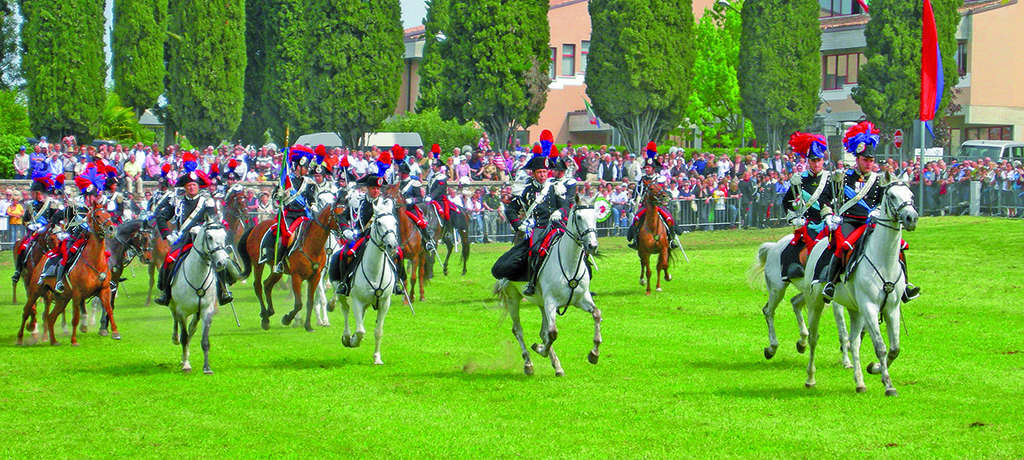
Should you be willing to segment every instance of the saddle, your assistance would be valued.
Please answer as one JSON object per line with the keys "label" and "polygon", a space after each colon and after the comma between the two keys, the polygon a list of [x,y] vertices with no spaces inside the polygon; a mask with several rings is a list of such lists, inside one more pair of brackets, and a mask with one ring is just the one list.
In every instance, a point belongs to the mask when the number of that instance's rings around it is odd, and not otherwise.
{"label": "saddle", "polygon": [[[292,236],[301,235],[305,233],[305,224],[311,220],[307,217],[300,217],[287,226],[281,241],[281,247],[290,248],[289,255],[294,249],[291,243],[299,239]],[[258,263],[266,263],[274,253],[274,244],[276,237],[278,227],[278,223],[274,222],[264,234],[261,243],[261,256]]]}

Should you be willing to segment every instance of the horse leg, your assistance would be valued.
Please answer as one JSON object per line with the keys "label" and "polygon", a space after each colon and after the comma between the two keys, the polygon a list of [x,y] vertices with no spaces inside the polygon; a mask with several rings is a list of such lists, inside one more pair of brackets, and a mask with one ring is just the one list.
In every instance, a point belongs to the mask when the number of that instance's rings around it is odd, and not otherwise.
{"label": "horse leg", "polygon": [[154,275],[156,264],[157,259],[155,256],[153,260],[148,266],[148,271],[149,279],[148,281],[149,285],[145,306],[149,306],[151,302],[151,299],[155,280]]}
{"label": "horse leg", "polygon": [[[443,265],[443,273],[446,277],[449,273],[448,266],[449,262],[453,249],[454,245],[450,238],[445,238],[444,240],[447,250],[446,256]],[[447,231],[443,234],[447,235]]]}
{"label": "horse leg", "polygon": [[763,314],[767,323],[768,331],[769,346],[764,348],[764,357],[769,360],[775,356],[779,344],[777,338],[774,324],[775,312],[784,294],[784,291],[780,292],[769,286],[769,296],[768,300],[762,309]]}
{"label": "horse leg", "polygon": [[276,274],[273,273],[260,283],[258,282],[253,285],[255,289],[262,289],[262,301],[267,305],[263,308],[264,303],[261,303],[261,313],[262,321],[261,325],[264,330],[269,330],[270,319],[275,313],[273,305],[272,292],[273,287],[281,278],[283,274]]}
{"label": "horse leg", "polygon": [[263,281],[262,277],[264,266],[254,262],[253,272],[254,274],[254,281],[252,286],[260,305],[261,327],[265,330],[269,330],[269,319],[270,315],[267,314],[266,302],[264,298]]}
{"label": "horse leg", "polygon": [[668,266],[667,247],[663,247],[660,252],[658,258],[656,268],[656,292],[662,292],[661,283],[662,274],[664,271],[667,281],[668,277]]}
{"label": "horse leg", "polygon": [[887,356],[888,367],[891,367],[894,361],[898,358],[900,351],[900,331],[899,327],[901,319],[901,313],[898,305],[885,313],[886,317],[887,332],[889,339],[889,350]]}
{"label": "horse leg", "polygon": [[419,287],[419,293],[420,295],[419,300],[422,301],[425,299],[424,286],[424,282],[427,278],[426,277],[426,269],[427,257],[425,253],[421,253],[417,260],[416,265],[416,269],[413,271],[416,275],[416,281],[418,281]]}
{"label": "horse leg", "polygon": [[807,370],[807,379],[805,383],[805,388],[812,388],[816,385],[815,376],[816,369],[814,362],[817,344],[819,337],[819,325],[824,305],[821,298],[817,297],[814,301],[807,302],[809,333],[809,360]]}
{"label": "horse leg", "polygon": [[373,356],[375,365],[380,365],[384,364],[381,358],[381,345],[385,320],[386,315],[390,307],[390,298],[381,301],[377,316],[374,337],[375,335],[375,350]]}
{"label": "horse leg", "polygon": [[650,265],[650,254],[645,254],[642,262],[643,264],[646,283],[646,295],[651,295],[651,279],[653,274]]}
{"label": "horse leg", "polygon": [[50,338],[50,344],[53,346],[61,344],[56,339],[54,328],[58,316],[59,316],[63,313],[69,300],[63,296],[57,298],[53,308],[46,317],[46,325]]}
{"label": "horse leg", "polygon": [[81,319],[81,314],[85,307],[85,298],[73,300],[75,306],[72,312],[71,343],[72,346],[78,346],[77,337],[77,329]]}
{"label": "horse leg", "polygon": [[849,358],[849,350],[850,344],[844,314],[844,307],[832,301],[832,308],[837,327],[840,345],[840,349],[842,356],[842,366],[847,369],[853,368]]}
{"label": "horse leg", "polygon": [[351,347],[356,348],[360,347],[361,342],[365,335],[364,320],[365,311],[366,312],[369,305],[363,305],[361,301],[357,301],[352,309],[355,326],[354,332],[350,339]]}
{"label": "horse leg", "polygon": [[797,321],[800,338],[795,345],[798,353],[802,354],[806,352],[809,334],[802,310],[806,304],[802,293],[793,297],[790,302],[792,306]]}
{"label": "horse leg", "polygon": [[61,318],[62,334],[65,335],[70,335],[71,332],[68,330],[67,325],[66,314],[66,310],[61,314]]}
{"label": "horse leg", "polygon": [[545,311],[544,306],[539,306],[542,321],[539,334],[541,341],[540,343],[532,343],[531,349],[543,357],[548,357],[549,355],[547,348],[547,332],[549,328],[550,321]]}
{"label": "horse leg", "polygon": [[866,391],[861,364],[860,353],[862,341],[862,335],[864,324],[864,320],[862,316],[859,312],[855,313],[851,312],[850,324],[851,328],[850,331],[851,337],[850,342],[853,373],[856,386],[856,393],[862,393]]}
{"label": "horse leg", "polygon": [[302,299],[301,295],[302,279],[299,277],[294,275],[290,277],[291,285],[291,289],[293,300],[293,309],[288,313],[282,316],[282,325],[286,326],[290,325],[293,320],[302,307]]}
{"label": "horse leg", "polygon": [[524,360],[524,373],[527,375],[533,375],[534,371],[534,367],[530,357],[529,351],[525,344],[520,317],[520,307],[521,295],[509,284],[501,295],[501,299],[512,320],[512,332],[520,345],[521,349],[521,354]]}
{"label": "horse leg", "polygon": [[[29,325],[30,333],[36,322],[34,318],[36,314],[36,309],[35,305],[37,300],[34,296],[30,294],[24,307],[23,308],[23,312],[21,326],[17,335],[17,345],[24,345],[23,338],[27,322]],[[28,321],[32,318],[31,322]]]}
{"label": "horse leg", "polygon": [[593,340],[594,346],[587,357],[588,361],[592,364],[597,364],[599,357],[599,350],[602,340],[600,329],[600,325],[602,320],[601,310],[597,309],[589,292],[585,292],[581,304],[584,311],[590,312],[594,321],[594,335]]}
{"label": "horse leg", "polygon": [[343,346],[349,348],[353,348],[350,328],[349,315],[352,308],[347,299],[342,299],[341,302],[342,307],[342,311],[344,318],[344,326],[342,340]]}
{"label": "horse leg", "polygon": [[180,341],[182,348],[182,356],[181,360],[182,370],[183,373],[191,373],[191,366],[189,360],[189,347],[191,339],[185,320],[187,319],[181,315],[176,318],[176,324],[181,333]]}
{"label": "horse leg", "polygon": [[324,328],[327,320],[326,309],[327,299],[323,281],[322,278],[318,284],[313,303],[317,321],[317,325]]}
{"label": "horse leg", "polygon": [[116,325],[113,314],[113,300],[111,292],[109,289],[105,288],[100,291],[99,298],[108,318],[111,332],[111,338],[114,340],[120,340],[121,338]]}
{"label": "horse leg", "polygon": [[871,374],[881,374],[881,380],[886,389],[885,392],[886,396],[898,396],[897,390],[893,387],[888,370],[888,364],[887,359],[888,351],[885,343],[881,335],[880,327],[877,321],[878,315],[878,306],[871,304],[861,306],[862,315],[865,316],[867,330],[871,337],[875,350],[876,355],[878,359],[878,363],[869,363],[866,370]]}
{"label": "horse leg", "polygon": [[173,345],[180,345],[179,329],[179,325],[176,319],[173,326],[172,341]]}
{"label": "horse leg", "polygon": [[[314,330],[311,325],[311,317],[315,299],[319,286],[320,278],[316,272],[308,281],[306,313],[304,327],[307,332],[313,332]],[[299,298],[299,291],[296,291],[296,298]],[[301,279],[299,283],[301,287]]]}
{"label": "horse leg", "polygon": [[552,366],[555,371],[556,376],[564,376],[564,371],[562,368],[559,360],[552,346],[558,335],[556,323],[557,311],[557,305],[551,300],[545,301],[545,315],[551,318],[549,326],[546,330],[545,350],[549,355]]}
{"label": "horse leg", "polygon": [[203,372],[207,375],[212,375],[213,373],[210,367],[209,360],[209,355],[210,345],[209,336],[213,313],[214,313],[214,309],[212,305],[208,307],[202,312],[203,330],[201,344],[204,356],[204,361]]}
{"label": "horse leg", "polygon": [[470,248],[470,242],[468,234],[468,230],[460,230],[460,232],[463,250],[461,257],[463,266],[462,269],[462,275],[465,276],[467,272],[467,264],[469,256]]}

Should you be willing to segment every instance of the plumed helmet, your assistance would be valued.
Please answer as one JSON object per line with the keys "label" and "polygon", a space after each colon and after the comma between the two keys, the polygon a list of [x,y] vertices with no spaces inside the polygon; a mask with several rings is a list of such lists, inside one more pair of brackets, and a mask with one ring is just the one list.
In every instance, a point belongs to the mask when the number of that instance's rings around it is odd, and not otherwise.
{"label": "plumed helmet", "polygon": [[376,161],[376,164],[378,168],[377,175],[384,178],[386,172],[391,165],[392,161],[391,154],[390,150],[381,152]]}
{"label": "plumed helmet", "polygon": [[548,163],[551,169],[557,171],[567,171],[567,165],[564,159],[560,157],[559,151],[556,146],[552,145],[550,152],[548,155]]}
{"label": "plumed helmet", "polygon": [[180,175],[175,185],[177,187],[184,187],[189,183],[194,182],[198,184],[200,188],[205,188],[211,186],[212,182],[204,172],[200,171],[193,171]]}
{"label": "plumed helmet", "polygon": [[828,151],[827,140],[822,134],[802,133],[798,131],[792,134],[788,143],[798,155],[804,158],[811,159],[826,158]]}
{"label": "plumed helmet", "polygon": [[289,152],[288,161],[294,166],[304,166],[308,167],[314,159],[314,152],[310,147],[303,145],[294,145]]}
{"label": "plumed helmet", "polygon": [[645,152],[646,156],[644,163],[645,166],[652,166],[656,170],[660,170],[661,166],[660,162],[657,158],[657,146],[654,141],[650,141],[646,146]]}
{"label": "plumed helmet", "polygon": [[876,148],[880,139],[879,131],[871,121],[863,121],[852,127],[846,132],[843,141],[845,149],[856,156],[863,156],[869,158],[874,158],[874,148]]}

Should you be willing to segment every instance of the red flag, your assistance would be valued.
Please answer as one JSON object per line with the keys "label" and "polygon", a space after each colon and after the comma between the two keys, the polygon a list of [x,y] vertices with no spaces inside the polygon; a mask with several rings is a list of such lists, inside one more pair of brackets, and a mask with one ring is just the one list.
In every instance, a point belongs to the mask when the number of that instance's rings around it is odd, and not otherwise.
{"label": "red flag", "polygon": [[869,8],[868,3],[864,0],[857,0],[857,1],[863,10],[863,12],[867,13],[869,12]]}
{"label": "red flag", "polygon": [[933,10],[929,0],[924,0],[924,5],[922,23],[922,55],[921,78],[920,107],[920,119],[927,122],[934,119],[942,98],[944,79],[940,52],[937,40],[937,30]]}

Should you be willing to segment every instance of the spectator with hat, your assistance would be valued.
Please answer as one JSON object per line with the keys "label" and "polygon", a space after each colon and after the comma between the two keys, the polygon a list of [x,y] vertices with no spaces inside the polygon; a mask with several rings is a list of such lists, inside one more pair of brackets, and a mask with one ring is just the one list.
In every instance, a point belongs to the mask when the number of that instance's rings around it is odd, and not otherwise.
{"label": "spectator with hat", "polygon": [[21,146],[18,153],[15,156],[13,160],[13,165],[15,172],[15,179],[26,179],[30,170],[30,158],[26,151],[26,146]]}

